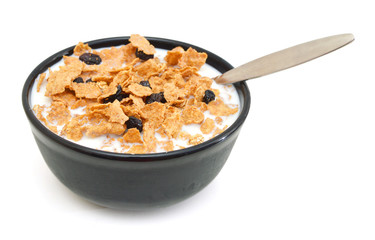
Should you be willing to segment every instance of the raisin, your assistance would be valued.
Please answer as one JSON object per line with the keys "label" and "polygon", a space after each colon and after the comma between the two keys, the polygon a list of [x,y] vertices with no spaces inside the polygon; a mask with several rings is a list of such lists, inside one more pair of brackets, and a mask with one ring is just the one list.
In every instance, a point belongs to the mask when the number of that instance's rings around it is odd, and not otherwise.
{"label": "raisin", "polygon": [[[118,98],[122,91],[122,89],[121,85],[117,85],[117,90],[115,94],[111,95],[108,97],[103,99],[103,103],[106,103],[113,102]],[[122,98],[121,99],[122,101]]]}
{"label": "raisin", "polygon": [[78,83],[84,83],[83,79],[80,77],[78,77],[74,79],[73,82]]}
{"label": "raisin", "polygon": [[108,97],[103,99],[103,103],[108,103],[113,102],[117,99],[113,96],[115,95],[112,95]]}
{"label": "raisin", "polygon": [[101,62],[102,61],[99,55],[94,54],[90,53],[86,53],[82,54],[79,58],[79,60],[80,60],[88,65],[99,65]]}
{"label": "raisin", "polygon": [[154,55],[152,54],[146,54],[141,50],[136,49],[135,55],[140,59],[145,61],[150,59],[154,58]]}
{"label": "raisin", "polygon": [[149,81],[145,80],[146,81],[141,81],[139,84],[143,86],[151,88]]}
{"label": "raisin", "polygon": [[210,90],[206,90],[203,98],[203,101],[207,104],[212,101],[215,100],[215,96],[214,92]]}
{"label": "raisin", "polygon": [[85,83],[94,82],[91,78],[90,78],[86,80]]}
{"label": "raisin", "polygon": [[140,132],[142,131],[143,127],[142,121],[139,119],[135,117],[131,116],[130,116],[128,120],[125,123],[127,127],[127,129],[133,128],[137,128],[139,131]]}
{"label": "raisin", "polygon": [[158,93],[154,93],[147,97],[145,103],[148,104],[152,104],[150,103],[157,102],[166,103],[166,99],[164,97],[164,93],[162,92]]}
{"label": "raisin", "polygon": [[129,97],[129,94],[122,92],[120,94],[116,96],[116,98],[119,102],[120,101],[124,99]]}

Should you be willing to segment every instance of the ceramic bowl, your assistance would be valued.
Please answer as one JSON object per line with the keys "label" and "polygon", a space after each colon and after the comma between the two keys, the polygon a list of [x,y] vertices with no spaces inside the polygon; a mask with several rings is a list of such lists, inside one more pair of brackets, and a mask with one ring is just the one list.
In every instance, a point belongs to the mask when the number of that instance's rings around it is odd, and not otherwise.
{"label": "ceramic bowl", "polygon": [[[163,153],[141,154],[134,155],[109,152],[88,148],[67,140],[55,134],[45,127],[35,116],[30,105],[30,92],[34,82],[38,75],[60,60],[63,55],[72,55],[74,46],[61,51],[46,59],[33,70],[25,82],[22,94],[23,107],[30,124],[33,135],[43,157],[48,166],[57,178],[72,191],[87,200],[99,205],[112,208],[131,209],[145,209],[171,205],[190,197],[204,188],[217,176],[228,158],[242,126],[248,114],[250,106],[250,93],[245,82],[234,84],[240,99],[239,117],[228,129],[216,137],[198,145],[184,149]],[[216,55],[202,48],[186,43],[173,40],[151,37],[146,37],[154,47],[169,50],[177,46],[181,46],[185,49],[192,47],[200,52],[206,52],[208,56],[207,63],[219,71],[224,72],[233,68],[228,62]],[[87,42],[93,49],[127,44],[129,37],[116,37],[96,40]]]}

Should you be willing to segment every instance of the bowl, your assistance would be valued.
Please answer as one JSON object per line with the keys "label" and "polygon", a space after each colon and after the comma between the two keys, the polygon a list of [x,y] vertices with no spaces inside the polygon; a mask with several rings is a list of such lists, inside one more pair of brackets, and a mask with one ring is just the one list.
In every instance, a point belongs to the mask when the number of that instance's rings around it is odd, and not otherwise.
{"label": "bowl", "polygon": [[[30,92],[37,76],[62,59],[63,55],[72,55],[74,46],[72,46],[54,54],[37,66],[28,77],[23,87],[22,96],[23,107],[30,124],[35,140],[46,163],[55,176],[68,188],[75,193],[91,202],[104,207],[126,209],[146,209],[167,206],[180,202],[194,195],[210,183],[218,174],[228,158],[242,126],[248,114],[250,106],[250,93],[247,86],[244,82],[234,84],[240,98],[239,117],[232,125],[219,135],[203,143],[185,149],[162,153],[140,154],[126,154],[103,151],[85,147],[65,139],[55,134],[45,127],[35,116],[30,105]],[[229,63],[220,57],[202,48],[183,42],[167,39],[151,37],[146,37],[154,47],[170,50],[177,46],[181,46],[185,49],[192,47],[200,52],[206,52],[208,56],[207,63],[223,73],[233,68]],[[96,40],[87,42],[93,49],[127,44],[129,37],[116,37]]]}

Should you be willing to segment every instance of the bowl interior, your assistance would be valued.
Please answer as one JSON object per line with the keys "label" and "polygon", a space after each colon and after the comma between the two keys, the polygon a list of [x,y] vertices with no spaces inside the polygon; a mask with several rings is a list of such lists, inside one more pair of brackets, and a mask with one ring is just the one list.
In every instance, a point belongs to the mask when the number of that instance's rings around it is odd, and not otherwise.
{"label": "bowl interior", "polygon": [[[157,161],[166,160],[192,153],[205,149],[218,142],[222,141],[242,125],[248,114],[250,106],[250,92],[245,82],[235,83],[234,85],[240,98],[240,113],[236,121],[222,133],[211,139],[200,144],[183,149],[162,153],[138,154],[129,154],[110,152],[89,148],[75,143],[65,139],[52,132],[47,128],[36,118],[30,105],[30,92],[35,81],[39,74],[45,71],[50,67],[62,59],[63,55],[73,55],[74,46],[72,46],[56,53],[48,58],[36,67],[31,73],[25,82],[22,94],[22,101],[25,112],[31,124],[52,140],[57,142],[76,151],[82,152],[91,155],[106,159],[124,161]],[[229,63],[217,55],[197,46],[182,42],[168,39],[151,37],[146,37],[152,45],[158,48],[170,50],[178,46],[182,46],[185,50],[190,47],[194,48],[199,52],[206,52],[208,56],[206,63],[223,73],[233,68]],[[95,49],[100,48],[123,45],[129,43],[129,37],[115,37],[96,40],[87,42],[91,48]]]}

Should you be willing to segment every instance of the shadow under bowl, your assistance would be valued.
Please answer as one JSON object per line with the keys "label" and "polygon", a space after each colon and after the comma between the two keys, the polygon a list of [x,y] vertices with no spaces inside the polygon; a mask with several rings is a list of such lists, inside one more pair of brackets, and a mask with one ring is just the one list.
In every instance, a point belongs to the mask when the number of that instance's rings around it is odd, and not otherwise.
{"label": "shadow under bowl", "polygon": [[[131,209],[143,209],[166,206],[179,202],[197,193],[210,183],[219,173],[226,161],[238,136],[240,129],[248,114],[250,106],[250,93],[245,82],[234,84],[240,98],[239,117],[229,128],[219,135],[201,144],[184,149],[163,153],[141,154],[126,154],[103,151],[85,147],[65,139],[55,134],[45,127],[36,117],[30,105],[31,90],[37,76],[62,59],[63,55],[73,55],[74,45],[57,53],[48,58],[35,68],[25,82],[22,94],[22,103],[30,124],[32,132],[42,155],[49,168],[60,181],[73,192],[86,199],[96,204],[110,208]],[[185,49],[191,47],[200,52],[208,53],[207,63],[223,73],[233,68],[228,62],[216,55],[202,48],[186,43],[173,40],[151,37],[146,37],[152,45],[158,48],[170,50],[179,45]],[[116,37],[96,40],[87,42],[93,49],[127,44],[129,37]]]}

